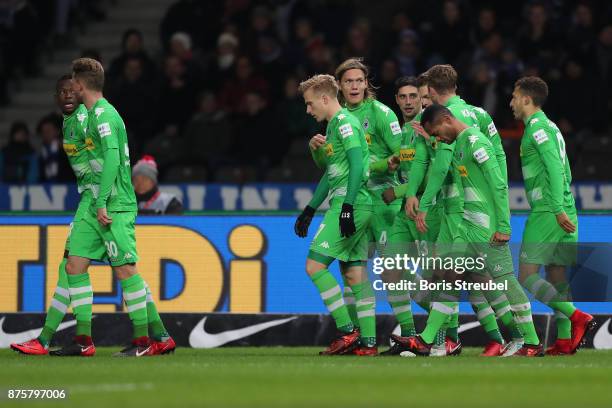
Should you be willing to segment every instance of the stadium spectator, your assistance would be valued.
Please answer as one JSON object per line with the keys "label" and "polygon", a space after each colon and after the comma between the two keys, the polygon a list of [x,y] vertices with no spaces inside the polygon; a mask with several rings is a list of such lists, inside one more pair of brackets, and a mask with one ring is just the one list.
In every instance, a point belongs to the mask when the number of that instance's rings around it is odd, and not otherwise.
{"label": "stadium spectator", "polygon": [[420,60],[421,52],[418,42],[419,40],[417,33],[411,29],[401,31],[399,44],[395,52],[394,57],[397,62],[399,67],[399,71],[402,76],[415,76],[424,70],[421,59]]}
{"label": "stadium spectator", "polygon": [[108,73],[109,78],[118,78],[124,73],[126,63],[130,60],[137,58],[141,60],[142,77],[143,77],[145,81],[150,81],[155,79],[157,75],[155,64],[147,52],[144,46],[144,39],[142,34],[139,30],[131,28],[125,31],[122,38],[122,50],[121,54],[112,60]]}
{"label": "stadium spectator", "polygon": [[255,72],[250,58],[246,56],[242,56],[237,59],[234,76],[225,83],[220,95],[220,100],[222,107],[231,113],[243,113],[247,107],[244,100],[246,95],[251,92],[256,93],[267,100],[269,85],[266,80]]}
{"label": "stadium spectator", "polygon": [[155,134],[155,123],[151,118],[157,116],[159,100],[158,88],[145,78],[145,71],[144,60],[139,56],[134,55],[126,58],[123,62],[123,69],[119,77],[109,87],[109,99],[122,115],[130,138],[130,150],[137,158],[140,154],[142,147]]}
{"label": "stadium spectator", "polygon": [[[432,43],[435,50],[443,56],[445,60],[452,64],[455,63],[460,54],[466,49],[466,45],[469,44],[470,36],[467,20],[462,15],[458,1],[454,0],[444,0],[441,12],[442,19],[435,24],[433,33],[434,37]],[[402,75],[415,75],[415,73],[404,73],[402,70]]]}
{"label": "stadium spectator", "polygon": [[549,18],[548,11],[543,3],[536,2],[530,5],[528,9],[528,13],[527,22],[519,32],[519,49],[523,60],[528,63],[537,64],[544,73],[546,73],[555,66],[556,59],[559,55],[558,51],[560,47],[558,33]]}
{"label": "stadium spectator", "polygon": [[185,67],[182,61],[176,56],[169,56],[165,58],[164,75],[161,91],[160,100],[160,114],[158,120],[159,127],[169,136],[176,136],[180,134],[183,125],[188,121],[191,116],[195,106],[195,99],[197,92],[195,85],[187,76]]}
{"label": "stadium spectator", "polygon": [[287,143],[292,140],[305,138],[311,136],[319,132],[319,126],[313,118],[305,112],[304,102],[302,97],[298,92],[299,81],[295,76],[290,76],[284,82],[284,96],[277,105],[277,112],[275,116],[280,120],[280,128],[278,133],[287,139]]}
{"label": "stadium spectator", "polygon": [[486,7],[481,9],[478,13],[478,19],[476,28],[472,31],[472,41],[475,46],[477,46],[483,42],[489,35],[496,31],[497,27],[497,19],[496,14],[494,8]]}
{"label": "stadium spectator", "polygon": [[46,116],[39,121],[36,129],[42,143],[39,155],[39,163],[40,175],[39,180],[43,182],[65,182],[74,180],[74,175],[66,156],[62,147],[62,117],[57,114],[53,113]]}
{"label": "stadium spectator", "polygon": [[132,181],[138,206],[138,215],[178,215],[183,213],[183,205],[179,198],[172,194],[160,191],[158,187],[158,182],[157,178],[158,174],[157,164],[152,156],[143,156],[134,166],[132,170]]}
{"label": "stadium spectator", "polygon": [[[377,99],[387,106],[390,107],[397,107],[395,100],[395,81],[400,77],[397,62],[392,59],[387,59],[382,62],[379,72],[379,78],[378,78],[379,87],[376,92]],[[397,114],[401,113],[398,108]]]}
{"label": "stadium spectator", "polygon": [[29,130],[25,122],[17,121],[12,123],[9,136],[9,140],[6,146],[4,146],[0,152],[0,181],[7,183],[34,183],[38,181],[38,159],[35,151],[30,142],[30,135]]}
{"label": "stadium spectator", "polygon": [[226,112],[220,109],[214,93],[210,91],[205,91],[199,96],[198,110],[185,128],[184,137],[186,144],[192,147],[190,152],[190,159],[196,162],[204,162],[211,171],[218,166],[224,164],[228,155],[230,147],[232,143],[232,132],[230,121]]}

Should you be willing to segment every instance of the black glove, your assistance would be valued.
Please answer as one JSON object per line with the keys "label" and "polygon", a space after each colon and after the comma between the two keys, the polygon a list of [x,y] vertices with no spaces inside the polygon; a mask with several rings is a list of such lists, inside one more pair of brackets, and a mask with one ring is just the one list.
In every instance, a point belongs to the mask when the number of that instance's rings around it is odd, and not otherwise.
{"label": "black glove", "polygon": [[356,231],[355,222],[354,224],[353,206],[349,204],[345,203],[342,206],[342,208],[339,220],[340,232],[342,237],[349,237],[353,235]]}
{"label": "black glove", "polygon": [[303,238],[307,236],[309,226],[315,213],[315,209],[307,205],[297,219],[294,226],[294,231],[296,235]]}

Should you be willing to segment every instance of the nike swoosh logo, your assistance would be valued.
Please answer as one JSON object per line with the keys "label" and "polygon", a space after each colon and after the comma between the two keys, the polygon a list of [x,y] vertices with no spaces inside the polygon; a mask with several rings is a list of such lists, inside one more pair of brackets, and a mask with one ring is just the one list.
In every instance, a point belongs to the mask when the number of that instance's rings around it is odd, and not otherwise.
{"label": "nike swoosh logo", "polygon": [[[11,343],[22,343],[38,337],[42,328],[42,327],[16,333],[8,333],[4,330],[3,326],[6,316],[0,318],[0,348],[8,348]],[[55,333],[76,325],[76,320],[71,320],[73,321],[64,322],[59,325]]]}
{"label": "nike swoosh logo", "polygon": [[281,325],[293,320],[297,319],[297,315],[293,317],[285,318],[257,324],[238,329],[225,331],[218,333],[210,333],[205,330],[205,323],[208,317],[204,317],[192,330],[189,337],[190,346],[194,348],[214,348],[239,339],[244,338],[265,330],[269,328]]}
{"label": "nike swoosh logo", "polygon": [[609,319],[603,324],[601,326],[598,330],[594,336],[593,341],[593,345],[595,349],[612,349],[612,335],[609,330],[610,323],[612,320],[611,318],[607,318]]}
{"label": "nike swoosh logo", "polygon": [[148,347],[144,350],[141,352],[140,353],[137,349],[136,352],[136,357],[139,357],[145,355],[150,350],[151,346]]}
{"label": "nike swoosh logo", "polygon": [[[461,325],[458,329],[458,333],[461,333],[467,331],[471,329],[479,326],[481,324],[477,321],[473,321],[475,322],[469,322]],[[399,335],[401,335],[401,328],[399,324],[394,328],[392,334]],[[392,339],[391,341],[390,339],[388,344],[393,345]]]}
{"label": "nike swoosh logo", "polygon": [[458,333],[461,333],[467,331],[476,327],[480,326],[480,322],[478,321],[473,321],[475,322],[470,322],[460,325],[458,329]]}
{"label": "nike swoosh logo", "polygon": [[90,348],[91,350],[92,346],[89,346],[85,347],[81,347],[81,353],[84,353],[87,352]]}

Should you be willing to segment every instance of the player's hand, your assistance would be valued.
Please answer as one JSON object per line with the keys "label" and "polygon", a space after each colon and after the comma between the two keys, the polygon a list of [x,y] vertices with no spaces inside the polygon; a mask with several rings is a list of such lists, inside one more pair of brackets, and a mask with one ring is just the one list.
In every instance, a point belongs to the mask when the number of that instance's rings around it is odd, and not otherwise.
{"label": "player's hand", "polygon": [[309,144],[309,148],[312,150],[316,150],[320,147],[326,144],[326,136],[319,134],[317,134],[310,139]]}
{"label": "player's hand", "polygon": [[422,211],[418,212],[415,218],[415,223],[418,231],[422,233],[424,233],[428,230],[428,226],[425,220],[427,215],[427,211]]}
{"label": "player's hand", "polygon": [[392,155],[394,156],[389,157],[387,161],[388,169],[389,172],[395,172],[398,168],[400,164],[400,159],[398,156]]}
{"label": "player's hand", "polygon": [[417,197],[413,196],[412,197],[408,197],[406,202],[405,209],[406,214],[410,219],[415,220],[417,215],[419,205],[419,201]]}
{"label": "player's hand", "polygon": [[340,213],[339,223],[341,236],[347,238],[353,235],[356,231],[354,220],[354,213],[353,206],[349,204],[345,203],[342,206],[341,215]]}
{"label": "player's hand", "polygon": [[310,225],[315,212],[315,209],[307,205],[297,219],[294,226],[294,231],[298,237],[302,238],[307,236],[309,225]]}
{"label": "player's hand", "polygon": [[569,218],[565,212],[563,212],[555,216],[559,225],[565,232],[569,233],[573,233],[576,231],[576,227]]}
{"label": "player's hand", "polygon": [[495,232],[492,237],[491,240],[491,244],[494,245],[503,245],[509,242],[510,238],[510,235],[508,234],[503,233],[499,232]]}
{"label": "player's hand", "polygon": [[429,135],[424,129],[420,122],[410,122],[410,124],[414,131],[418,134],[422,136],[426,139],[428,140],[430,137]]}
{"label": "player's hand", "polygon": [[100,224],[100,225],[105,226],[110,225],[112,222],[112,218],[108,216],[106,208],[98,208],[97,211],[97,219]]}
{"label": "player's hand", "polygon": [[396,200],[397,196],[396,198],[395,192],[393,187],[390,187],[383,191],[382,196],[383,201],[388,205],[392,202]]}

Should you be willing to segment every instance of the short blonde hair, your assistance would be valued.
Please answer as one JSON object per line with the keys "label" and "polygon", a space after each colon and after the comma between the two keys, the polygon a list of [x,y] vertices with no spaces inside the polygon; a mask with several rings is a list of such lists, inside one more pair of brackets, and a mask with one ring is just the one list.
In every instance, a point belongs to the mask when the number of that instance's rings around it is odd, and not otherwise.
{"label": "short blonde hair", "polygon": [[83,81],[88,89],[95,91],[102,91],[104,87],[104,70],[100,62],[91,58],[80,58],[72,61],[72,69],[73,77]]}
{"label": "short blonde hair", "polygon": [[300,83],[298,90],[303,95],[307,90],[311,89],[315,92],[320,93],[324,93],[335,98],[338,96],[339,88],[337,82],[333,76],[326,74],[319,74],[313,76],[306,80]]}
{"label": "short blonde hair", "polygon": [[456,91],[458,76],[456,71],[450,64],[440,64],[432,66],[426,73],[428,87],[433,88],[437,93],[444,94]]}

